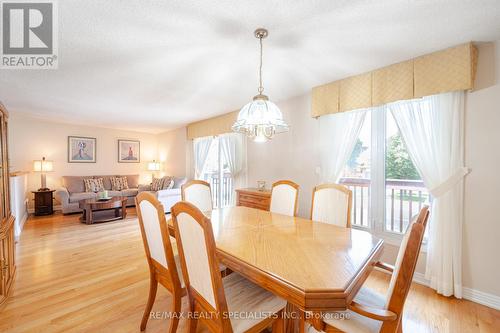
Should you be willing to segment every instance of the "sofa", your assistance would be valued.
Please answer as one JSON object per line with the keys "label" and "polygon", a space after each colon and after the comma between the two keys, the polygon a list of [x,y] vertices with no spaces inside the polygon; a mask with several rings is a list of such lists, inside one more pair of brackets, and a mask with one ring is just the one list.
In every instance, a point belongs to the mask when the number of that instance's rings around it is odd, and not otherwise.
{"label": "sofa", "polygon": [[151,185],[139,185],[139,192],[149,192],[155,195],[157,199],[161,202],[164,208],[165,213],[170,213],[171,207],[181,200],[181,186],[187,182],[187,178],[183,177],[173,177],[174,183],[172,189],[167,189],[156,191],[151,191]]}
{"label": "sofa", "polygon": [[121,191],[112,191],[111,178],[114,177],[121,177],[118,175],[106,175],[102,176],[62,176],[62,187],[56,190],[56,197],[61,203],[63,214],[81,212],[79,205],[79,201],[96,197],[98,194],[91,192],[85,192],[84,179],[93,178],[95,179],[102,178],[104,187],[108,192],[108,196],[122,196],[127,197],[127,206],[135,206],[135,198],[139,191],[139,175],[126,175],[129,188]]}

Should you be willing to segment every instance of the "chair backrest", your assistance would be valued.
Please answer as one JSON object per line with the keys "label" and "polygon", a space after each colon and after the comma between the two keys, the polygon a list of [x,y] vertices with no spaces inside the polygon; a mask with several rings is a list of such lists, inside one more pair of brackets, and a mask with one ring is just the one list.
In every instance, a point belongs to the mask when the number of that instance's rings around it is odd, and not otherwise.
{"label": "chair backrest", "polygon": [[[216,252],[216,248],[211,221],[195,206],[188,202],[182,201],[175,204],[172,208],[172,218],[174,226],[185,284],[188,292],[192,308],[195,302],[203,310],[199,312],[216,313],[227,313],[227,304],[226,300]],[[223,316],[216,316],[221,324],[227,328],[223,332],[231,332],[231,325],[229,320]]]}
{"label": "chair backrest", "polygon": [[343,185],[335,184],[323,184],[314,187],[312,196],[311,211],[310,219],[312,220],[326,223],[344,227],[351,227],[352,191]]}
{"label": "chair backrest", "polygon": [[[406,232],[402,240],[394,268],[388,290],[386,308],[395,313],[401,318],[405,301],[411,285],[412,281],[427,223],[429,215],[429,211],[428,206],[424,206],[414,220],[410,223]],[[395,325],[395,322],[384,322],[382,328]]]}
{"label": "chair backrest", "polygon": [[209,183],[201,180],[191,180],[182,185],[181,190],[182,201],[186,201],[191,203],[204,212],[213,210],[211,190]]}
{"label": "chair backrest", "polygon": [[150,269],[165,274],[169,275],[174,287],[180,286],[181,284],[179,277],[180,272],[177,272],[171,240],[167,228],[167,224],[163,207],[153,194],[146,192],[141,192],[136,197],[136,208],[144,246]]}
{"label": "chair backrest", "polygon": [[270,211],[272,212],[290,216],[295,216],[297,213],[297,201],[298,197],[299,185],[292,181],[286,180],[281,180],[272,184]]}

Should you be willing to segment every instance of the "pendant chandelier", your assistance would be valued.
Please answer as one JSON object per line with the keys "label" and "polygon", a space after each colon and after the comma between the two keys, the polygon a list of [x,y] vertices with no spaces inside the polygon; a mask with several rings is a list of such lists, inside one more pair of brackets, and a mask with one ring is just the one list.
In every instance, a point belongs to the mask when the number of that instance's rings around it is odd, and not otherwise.
{"label": "pendant chandelier", "polygon": [[268,36],[268,30],[260,28],[255,31],[255,37],[259,39],[260,47],[259,85],[258,91],[258,95],[254,96],[252,101],[244,106],[239,112],[237,120],[232,127],[233,131],[245,134],[256,142],[265,142],[271,139],[275,134],[287,132],[290,127],[284,122],[282,114],[278,107],[269,100],[268,96],[263,94],[262,75],[262,62],[263,58],[262,43],[263,39]]}

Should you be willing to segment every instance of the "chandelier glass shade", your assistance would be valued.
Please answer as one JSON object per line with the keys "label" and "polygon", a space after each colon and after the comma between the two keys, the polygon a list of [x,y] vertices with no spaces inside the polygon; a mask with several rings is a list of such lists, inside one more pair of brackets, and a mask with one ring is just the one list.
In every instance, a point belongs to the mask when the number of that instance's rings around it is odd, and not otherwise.
{"label": "chandelier glass shade", "polygon": [[282,114],[276,104],[272,103],[267,96],[262,94],[263,90],[262,81],[262,39],[268,36],[268,32],[264,29],[256,29],[255,36],[259,39],[260,45],[260,60],[259,75],[260,85],[258,89],[259,94],[254,96],[253,100],[241,108],[236,121],[232,127],[233,131],[245,134],[256,142],[265,142],[271,139],[275,134],[287,132],[290,127],[284,122]]}

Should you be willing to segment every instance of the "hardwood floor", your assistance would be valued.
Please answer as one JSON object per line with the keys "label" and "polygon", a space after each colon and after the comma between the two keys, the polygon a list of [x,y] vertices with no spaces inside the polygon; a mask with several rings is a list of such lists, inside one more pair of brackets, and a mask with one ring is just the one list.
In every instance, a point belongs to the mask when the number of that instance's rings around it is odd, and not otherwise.
{"label": "hardwood floor", "polygon": [[[91,225],[79,223],[79,215],[43,217],[31,218],[26,224],[20,241],[17,245],[17,274],[10,299],[0,313],[0,332],[139,332],[139,325],[148,294],[149,274],[135,212],[131,208],[127,220]],[[414,283],[410,292],[405,309],[404,332],[447,332],[451,333],[470,332],[500,332],[500,312],[465,300],[451,299],[436,295],[431,289]],[[368,285],[382,293],[387,289],[389,276],[375,271],[368,280]],[[160,287],[153,311],[170,311],[170,295]],[[166,332],[168,325],[167,319],[150,319],[146,332]],[[178,332],[187,332],[185,320],[181,320]],[[184,298],[183,309],[187,307]],[[199,332],[205,332],[201,326]]]}

